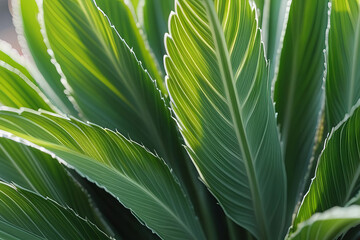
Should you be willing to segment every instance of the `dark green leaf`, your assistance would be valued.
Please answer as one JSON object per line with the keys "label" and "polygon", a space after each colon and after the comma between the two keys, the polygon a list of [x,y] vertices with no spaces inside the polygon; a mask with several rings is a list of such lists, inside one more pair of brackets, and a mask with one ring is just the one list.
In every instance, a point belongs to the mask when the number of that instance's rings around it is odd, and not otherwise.
{"label": "dark green leaf", "polygon": [[37,193],[42,196],[47,197],[55,201],[61,205],[72,209],[81,216],[88,219],[99,226],[102,226],[101,221],[94,211],[92,203],[90,203],[87,195],[81,188],[79,184],[73,180],[71,176],[67,173],[57,159],[42,151],[15,141],[1,137],[0,140],[0,180],[6,182],[15,184],[27,190]]}
{"label": "dark green leaf", "polygon": [[325,75],[325,57],[324,52],[328,14],[328,0],[293,0],[290,11],[281,54],[279,70],[275,84],[274,98],[283,145],[288,183],[288,206],[287,208],[289,221],[293,211],[294,207],[298,201],[304,185],[304,178],[308,169],[309,162],[312,156],[315,140],[316,132],[324,102],[323,84]]}
{"label": "dark green leaf", "polygon": [[86,220],[79,217],[74,212],[59,205],[51,200],[12,185],[9,185],[0,181],[0,239],[16,239],[20,240],[27,239],[51,239],[53,240],[72,239],[76,240],[81,239],[109,239],[105,234],[92,224]]}

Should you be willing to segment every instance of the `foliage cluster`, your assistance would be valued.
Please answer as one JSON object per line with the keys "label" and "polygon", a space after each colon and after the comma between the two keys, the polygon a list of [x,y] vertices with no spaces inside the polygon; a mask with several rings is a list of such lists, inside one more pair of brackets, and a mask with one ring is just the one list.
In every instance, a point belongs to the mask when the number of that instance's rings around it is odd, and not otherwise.
{"label": "foliage cluster", "polygon": [[358,239],[360,231],[360,0],[352,0],[156,0],[13,0],[13,16],[23,54],[19,54],[5,42],[0,43],[0,239],[6,239],[231,239]]}

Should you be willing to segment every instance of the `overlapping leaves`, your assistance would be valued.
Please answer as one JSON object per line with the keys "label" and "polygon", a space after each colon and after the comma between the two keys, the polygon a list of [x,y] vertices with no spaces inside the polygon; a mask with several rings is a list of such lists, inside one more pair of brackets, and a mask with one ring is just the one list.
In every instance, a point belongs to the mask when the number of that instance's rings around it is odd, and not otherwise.
{"label": "overlapping leaves", "polygon": [[28,107],[36,110],[40,108],[50,111],[54,110],[49,102],[40,90],[34,77],[29,71],[25,65],[25,60],[13,49],[6,43],[0,40],[0,104],[2,105],[19,108],[22,107]]}
{"label": "overlapping leaves", "polygon": [[[163,239],[205,239],[202,227],[211,238],[210,224],[199,221],[189,200],[194,200],[195,210],[201,212],[200,220],[204,222],[207,197],[197,193],[196,177],[183,154],[173,121],[162,96],[166,96],[161,63],[165,50],[162,38],[167,29],[167,16],[174,7],[172,1],[133,0],[137,14],[129,1],[89,0],[19,0],[15,2],[15,20],[24,52],[32,57],[41,75],[29,69],[30,64],[12,52],[0,51],[0,103],[4,105],[69,113],[112,129],[118,129],[119,133],[92,124],[50,113],[2,108],[0,112],[0,128],[10,139],[0,138],[0,180],[14,183],[22,188],[0,182],[0,200],[6,204],[0,205],[0,236],[10,238],[59,238],[65,228],[71,228],[63,237],[89,238],[89,234],[103,238],[108,238],[92,224],[73,213],[71,209],[103,228],[82,190],[66,171],[50,154],[75,172],[104,189],[132,211],[137,218]],[[277,64],[277,56],[282,44],[283,23],[287,21],[286,0],[255,0],[258,10],[248,0],[178,0],[169,22],[170,34],[166,39],[165,67],[172,106],[188,151],[202,180],[217,199],[228,216],[259,239],[278,239],[284,236],[293,207],[301,190],[303,176],[311,156],[319,113],[323,105],[321,88],[324,71],[324,56],[327,1],[292,1],[275,89],[276,108],[284,149],[282,154],[270,88]],[[330,129],[350,113],[332,132],[321,155],[314,179],[287,238],[293,239],[334,238],[359,222],[358,209],[359,199],[359,154],[360,110],[352,108],[358,98],[358,69],[360,24],[358,0],[333,0],[329,41],[329,71],[326,83],[326,123]],[[255,11],[260,13],[264,50]],[[228,221],[229,234],[236,239],[236,234]],[[45,210],[51,211],[48,224],[44,217]],[[170,167],[151,152],[158,153]],[[26,221],[17,221],[24,212]],[[173,168],[180,181],[174,176],[169,167]],[[124,134],[147,148],[127,139]],[[51,99],[47,101],[40,89]],[[204,202],[201,211],[197,205]],[[270,69],[266,59],[271,59]]]}
{"label": "overlapping leaves", "polygon": [[104,188],[128,208],[132,210],[136,216],[161,237],[169,239],[204,239],[202,230],[189,201],[185,196],[181,188],[166,165],[159,159],[139,145],[128,140],[118,133],[103,129],[95,125],[83,123],[74,119],[69,119],[47,113],[38,113],[25,110],[21,112],[2,110],[0,114],[0,128],[17,136],[49,150],[73,168],[80,174]]}
{"label": "overlapping leaves", "polygon": [[0,180],[9,183],[14,183],[22,188],[53,200],[62,206],[67,207],[73,210],[82,217],[87,219],[101,227],[103,226],[100,218],[95,212],[93,204],[91,203],[87,194],[63,167],[58,161],[49,154],[40,150],[9,139],[5,136],[0,138]]}
{"label": "overlapping leaves", "polygon": [[72,211],[61,206],[49,199],[47,199],[25,190],[11,185],[0,182],[0,238],[12,240],[31,239],[79,239],[110,239],[95,226],[86,220],[79,217]]}

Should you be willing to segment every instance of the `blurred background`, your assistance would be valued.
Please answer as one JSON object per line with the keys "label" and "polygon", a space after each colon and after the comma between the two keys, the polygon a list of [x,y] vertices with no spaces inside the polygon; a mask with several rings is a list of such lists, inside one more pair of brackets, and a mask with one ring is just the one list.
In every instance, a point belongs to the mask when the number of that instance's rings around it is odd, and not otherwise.
{"label": "blurred background", "polygon": [[20,48],[17,39],[16,33],[14,27],[12,23],[12,17],[9,10],[9,0],[0,0],[0,39],[9,42],[12,46],[18,50],[20,50]]}

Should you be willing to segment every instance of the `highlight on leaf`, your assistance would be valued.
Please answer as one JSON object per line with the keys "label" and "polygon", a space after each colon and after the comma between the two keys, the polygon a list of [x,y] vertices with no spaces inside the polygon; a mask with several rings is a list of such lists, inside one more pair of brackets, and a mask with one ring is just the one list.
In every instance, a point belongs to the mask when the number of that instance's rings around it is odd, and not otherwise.
{"label": "highlight on leaf", "polygon": [[[279,240],[284,239],[357,239],[360,235],[360,0],[11,0],[12,16],[20,47],[19,52],[2,39],[2,20],[0,24],[0,239],[6,239],[211,239]],[[0,2],[0,14],[5,9]]]}

